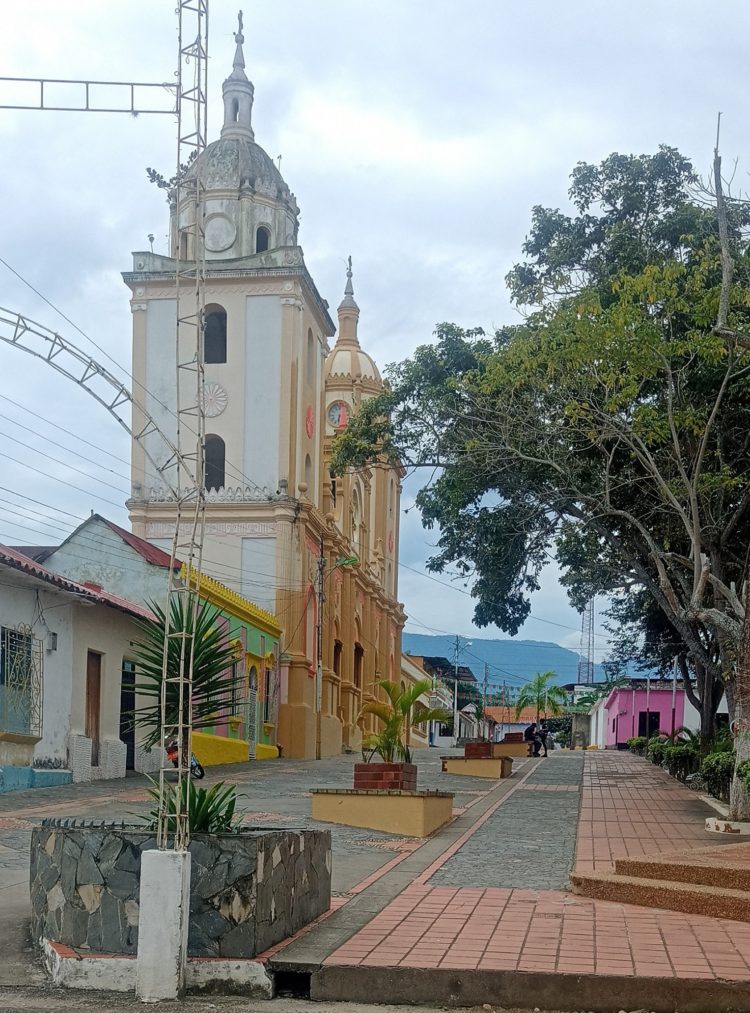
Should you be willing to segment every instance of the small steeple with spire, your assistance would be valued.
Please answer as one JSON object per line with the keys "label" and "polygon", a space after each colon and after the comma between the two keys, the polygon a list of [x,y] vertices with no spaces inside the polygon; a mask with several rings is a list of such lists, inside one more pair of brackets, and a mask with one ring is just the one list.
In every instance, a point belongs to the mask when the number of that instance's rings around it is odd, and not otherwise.
{"label": "small steeple with spire", "polygon": [[347,345],[359,347],[357,329],[360,310],[354,298],[352,262],[352,256],[348,256],[347,278],[344,297],[338,308],[339,334],[336,346]]}
{"label": "small steeple with spire", "polygon": [[243,13],[238,11],[238,30],[234,36],[236,44],[232,74],[223,82],[224,116],[224,123],[221,133],[221,137],[235,137],[253,140],[254,136],[251,122],[254,88],[245,73],[243,21]]}

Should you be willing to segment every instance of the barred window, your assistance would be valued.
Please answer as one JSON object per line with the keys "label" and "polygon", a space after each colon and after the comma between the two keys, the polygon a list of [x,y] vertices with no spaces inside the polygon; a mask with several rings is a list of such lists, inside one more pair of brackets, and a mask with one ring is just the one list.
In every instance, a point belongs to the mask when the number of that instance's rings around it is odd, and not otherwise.
{"label": "barred window", "polygon": [[31,628],[24,625],[17,628],[0,627],[0,730],[20,735],[40,736],[42,728],[42,642],[34,638]]}

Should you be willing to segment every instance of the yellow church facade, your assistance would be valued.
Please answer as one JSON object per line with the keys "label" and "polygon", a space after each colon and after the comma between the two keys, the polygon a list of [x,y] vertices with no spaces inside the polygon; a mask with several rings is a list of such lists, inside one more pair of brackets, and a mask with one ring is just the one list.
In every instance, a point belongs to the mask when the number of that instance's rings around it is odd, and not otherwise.
{"label": "yellow church facade", "polygon": [[[243,34],[238,33],[232,72],[223,85],[225,117],[221,135],[190,165],[189,178],[200,177],[205,200],[206,304],[203,333],[206,488],[207,502],[202,571],[273,613],[283,631],[278,670],[278,742],[285,756],[308,758],[336,755],[345,746],[356,750],[362,738],[356,721],[362,704],[377,693],[377,679],[400,679],[403,610],[398,601],[397,575],[401,474],[386,465],[336,478],[329,473],[332,441],[362,400],[383,390],[379,370],[360,345],[351,263],[336,325],[306,266],[298,238],[298,205],[274,162],[255,141],[252,125],[253,86],[244,72]],[[147,408],[168,436],[175,432],[174,336],[176,326],[175,263],[195,256],[191,243],[196,211],[192,187],[185,187],[179,207],[170,200],[171,248],[168,255],[138,251],[124,279],[130,290],[133,321],[133,375],[137,387],[146,391]],[[176,506],[149,457],[159,462],[164,452],[155,436],[152,445],[132,446],[132,489],[128,507],[134,533],[166,548],[171,543]]]}

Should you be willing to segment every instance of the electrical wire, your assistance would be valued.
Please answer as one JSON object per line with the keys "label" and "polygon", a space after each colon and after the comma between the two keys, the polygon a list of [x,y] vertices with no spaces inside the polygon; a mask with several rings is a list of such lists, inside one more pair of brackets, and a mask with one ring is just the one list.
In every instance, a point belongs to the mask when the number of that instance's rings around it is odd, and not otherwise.
{"label": "electrical wire", "polygon": [[[136,379],[134,375],[81,328],[57,306],[0,256],[0,262],[16,277],[68,323],[95,348],[99,351],[127,377],[145,393],[152,398],[174,418],[178,419],[177,413],[140,381]],[[260,486],[247,476],[230,461],[225,458],[225,468],[229,467],[236,477],[240,479],[247,486],[260,490]],[[198,433],[190,427],[183,416],[179,423],[196,437]]]}

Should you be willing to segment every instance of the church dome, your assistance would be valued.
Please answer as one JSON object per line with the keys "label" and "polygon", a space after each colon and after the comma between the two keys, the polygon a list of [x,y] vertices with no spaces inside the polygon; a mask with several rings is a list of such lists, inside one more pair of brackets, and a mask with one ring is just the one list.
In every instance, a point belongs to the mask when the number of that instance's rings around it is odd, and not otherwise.
{"label": "church dome", "polygon": [[357,333],[359,314],[359,307],[354,299],[351,260],[350,256],[347,273],[347,280],[344,297],[338,309],[339,327],[339,335],[334,347],[327,357],[325,363],[326,388],[349,387],[353,381],[360,384],[374,393],[382,389],[382,378],[374,361],[360,346]]}
{"label": "church dome", "polygon": [[294,198],[275,164],[268,154],[253,140],[245,136],[230,135],[221,137],[207,146],[190,167],[185,177],[188,182],[199,176],[207,190],[237,190],[247,188],[280,201],[296,204]]}
{"label": "church dome", "polygon": [[347,379],[357,379],[381,384],[382,380],[378,369],[371,357],[360,348],[348,346],[337,345],[327,356],[325,364],[325,373],[326,379],[339,377]]}

